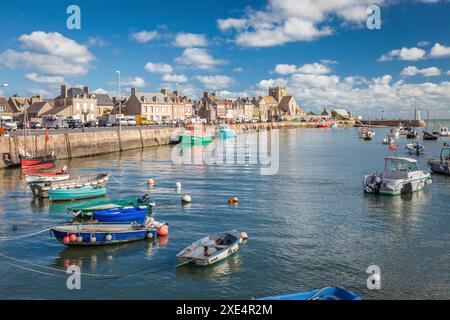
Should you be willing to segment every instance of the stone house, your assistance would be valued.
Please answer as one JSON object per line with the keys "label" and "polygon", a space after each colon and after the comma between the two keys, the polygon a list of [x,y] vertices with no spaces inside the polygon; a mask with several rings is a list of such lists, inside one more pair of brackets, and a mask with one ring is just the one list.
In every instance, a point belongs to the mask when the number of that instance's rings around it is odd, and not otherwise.
{"label": "stone house", "polygon": [[40,118],[44,115],[48,113],[53,108],[51,104],[47,101],[40,101],[42,102],[37,102],[33,103],[30,107],[27,108],[27,115],[29,119],[33,119]]}
{"label": "stone house", "polygon": [[235,112],[236,116],[235,118],[253,119],[252,118],[256,117],[255,112],[255,105],[251,99],[247,98],[239,98],[233,102],[233,109],[237,111]]}
{"label": "stone house", "polygon": [[84,121],[97,119],[97,101],[96,94],[90,94],[88,86],[82,89],[78,88],[73,88],[67,89],[66,85],[61,85],[61,94],[54,99],[54,107],[47,113],[65,118],[72,117]]}
{"label": "stone house", "polygon": [[13,116],[13,110],[8,102],[5,98],[0,96],[0,116]]}

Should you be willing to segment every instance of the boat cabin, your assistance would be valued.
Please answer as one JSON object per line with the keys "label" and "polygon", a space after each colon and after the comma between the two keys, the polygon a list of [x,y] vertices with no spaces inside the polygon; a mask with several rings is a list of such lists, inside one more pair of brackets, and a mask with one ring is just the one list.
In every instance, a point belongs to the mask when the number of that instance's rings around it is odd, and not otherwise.
{"label": "boat cabin", "polygon": [[443,147],[441,151],[441,163],[443,162],[450,161],[450,147]]}
{"label": "boat cabin", "polygon": [[403,179],[408,178],[408,173],[418,171],[420,171],[417,160],[412,159],[408,158],[402,158],[390,157],[385,159],[385,164],[384,179]]}

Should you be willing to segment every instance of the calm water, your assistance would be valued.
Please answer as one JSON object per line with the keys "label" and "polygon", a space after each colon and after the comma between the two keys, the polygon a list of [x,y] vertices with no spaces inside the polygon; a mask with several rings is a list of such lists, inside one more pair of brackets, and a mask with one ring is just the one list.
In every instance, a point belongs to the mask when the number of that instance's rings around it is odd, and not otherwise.
{"label": "calm water", "polygon": [[[258,166],[201,166],[175,165],[170,160],[171,147],[162,147],[92,158],[72,160],[70,167],[73,174],[86,174],[103,170],[111,171],[116,180],[110,182],[109,199],[136,197],[148,192],[145,181],[152,177],[156,182],[155,189],[150,191],[158,205],[155,211],[157,219],[169,222],[171,229],[170,238],[156,242],[138,242],[126,245],[100,248],[65,248],[45,233],[22,241],[0,242],[0,253],[38,265],[62,270],[70,264],[79,264],[83,273],[114,274],[134,273],[128,277],[104,280],[82,276],[82,290],[68,291],[65,278],[36,273],[22,269],[18,265],[50,273],[63,274],[0,258],[0,299],[246,299],[337,285],[352,289],[366,299],[450,299],[450,177],[434,176],[433,183],[427,191],[403,198],[391,198],[363,195],[361,184],[363,174],[383,170],[383,157],[391,153],[380,143],[388,129],[377,129],[377,138],[372,142],[359,141],[356,129],[322,130],[306,129],[280,131],[280,172],[274,176],[260,176]],[[0,236],[26,234],[67,220],[66,204],[51,205],[32,201],[30,191],[26,189],[18,170],[0,171]],[[207,268],[182,267],[175,270],[177,252],[204,235],[231,229],[249,232],[250,239],[235,256],[215,266]],[[382,290],[370,292],[366,287],[366,268],[373,264],[380,266],[382,274]],[[426,168],[426,158],[438,155],[442,140],[438,142],[425,142],[427,154],[419,157],[422,168]],[[193,197],[192,206],[183,208],[179,200],[185,192]],[[240,201],[237,207],[228,207],[227,198],[238,195]],[[183,191],[179,195],[173,190],[176,181],[182,181]],[[15,233],[10,230],[15,225],[19,227]],[[398,154],[405,154],[402,146]]]}

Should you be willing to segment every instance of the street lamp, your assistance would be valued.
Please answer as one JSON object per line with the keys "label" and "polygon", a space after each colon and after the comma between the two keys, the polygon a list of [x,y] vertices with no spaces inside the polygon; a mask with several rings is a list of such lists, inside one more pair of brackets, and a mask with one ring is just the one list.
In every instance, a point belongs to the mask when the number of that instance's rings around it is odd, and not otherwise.
{"label": "street lamp", "polygon": [[121,124],[122,116],[121,99],[121,72],[117,70],[116,72],[118,75],[119,80],[118,84],[119,88],[119,117],[120,115],[119,122],[119,131],[121,131]]}
{"label": "street lamp", "polygon": [[6,87],[10,86],[6,83],[3,84],[2,83],[0,87]]}

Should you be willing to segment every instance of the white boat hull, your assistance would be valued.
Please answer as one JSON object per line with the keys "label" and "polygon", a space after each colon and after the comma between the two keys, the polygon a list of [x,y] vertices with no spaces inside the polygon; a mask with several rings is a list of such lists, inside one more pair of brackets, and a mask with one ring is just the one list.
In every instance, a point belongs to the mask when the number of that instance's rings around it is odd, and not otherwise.
{"label": "white boat hull", "polygon": [[424,171],[414,173],[409,177],[405,179],[382,179],[381,183],[378,188],[371,188],[373,175],[369,175],[365,176],[363,184],[364,188],[364,192],[368,193],[384,195],[393,196],[399,196],[403,194],[409,194],[421,191],[429,184],[431,184],[431,177],[430,173]]}

